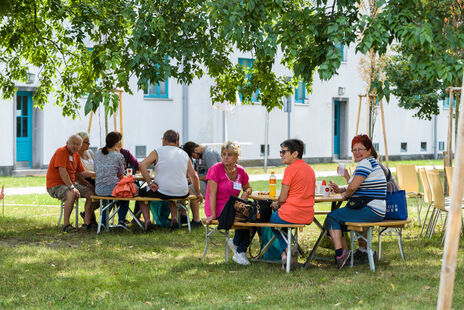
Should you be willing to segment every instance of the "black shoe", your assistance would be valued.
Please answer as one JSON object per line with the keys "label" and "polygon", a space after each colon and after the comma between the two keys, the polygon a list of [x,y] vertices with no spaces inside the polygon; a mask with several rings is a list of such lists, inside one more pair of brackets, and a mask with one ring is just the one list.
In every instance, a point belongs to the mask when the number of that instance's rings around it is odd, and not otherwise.
{"label": "black shoe", "polygon": [[179,227],[178,223],[173,223],[175,224],[171,224],[169,230],[169,232],[171,232],[175,230],[179,229]]}
{"label": "black shoe", "polygon": [[182,214],[181,217],[181,223],[183,224],[187,224],[188,223],[188,219],[187,216]]}
{"label": "black shoe", "polygon": [[336,257],[336,260],[337,268],[340,269],[344,266],[350,257],[351,253],[351,251],[349,250],[345,250],[344,248],[343,253],[340,257]]}
{"label": "black shoe", "polygon": [[191,228],[199,228],[203,227],[203,225],[201,221],[193,221],[193,219],[190,223]]}

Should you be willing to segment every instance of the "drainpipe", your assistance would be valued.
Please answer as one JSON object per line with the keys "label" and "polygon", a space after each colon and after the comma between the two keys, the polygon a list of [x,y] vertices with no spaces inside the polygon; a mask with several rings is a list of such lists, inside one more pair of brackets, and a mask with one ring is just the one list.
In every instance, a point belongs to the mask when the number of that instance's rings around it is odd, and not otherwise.
{"label": "drainpipe", "polygon": [[187,84],[182,84],[182,95],[183,93],[182,100],[182,140],[183,144],[189,140],[189,116],[188,105],[189,101],[188,90],[189,89]]}
{"label": "drainpipe", "polygon": [[433,154],[435,161],[438,157],[437,142],[437,115],[434,115],[433,118]]}

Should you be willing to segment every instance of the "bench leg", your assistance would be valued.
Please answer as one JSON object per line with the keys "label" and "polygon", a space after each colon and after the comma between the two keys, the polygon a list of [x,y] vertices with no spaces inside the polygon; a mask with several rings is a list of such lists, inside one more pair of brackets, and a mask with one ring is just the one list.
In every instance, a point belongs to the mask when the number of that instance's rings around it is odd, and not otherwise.
{"label": "bench leg", "polygon": [[402,229],[403,228],[399,228],[397,229],[398,239],[398,243],[400,251],[401,256],[404,262],[405,260],[405,256],[403,248],[402,230]]}
{"label": "bench leg", "polygon": [[353,267],[354,263],[354,243],[356,238],[356,241],[359,237],[358,238],[358,233],[354,231],[350,231],[350,238],[351,248],[351,252],[350,257],[351,255],[350,263],[350,267]]}
{"label": "bench leg", "polygon": [[229,249],[228,244],[229,234],[229,230],[226,230],[225,233],[225,262],[227,263],[229,260]]}
{"label": "bench leg", "polygon": [[291,250],[292,233],[292,229],[291,228],[287,228],[287,237],[288,235],[287,244],[288,244],[287,249],[287,257],[286,268],[286,272],[288,273],[290,272],[291,256],[292,255]]}
{"label": "bench leg", "polygon": [[312,249],[304,265],[305,270],[306,269],[308,268],[311,261],[314,257],[319,246],[319,245],[326,235],[327,234],[327,230],[324,228],[323,228],[318,238],[318,239]]}
{"label": "bench leg", "polygon": [[213,233],[214,233],[216,229],[212,229],[210,233],[209,229],[209,225],[207,223],[205,226],[205,246],[201,260],[204,261],[205,258],[207,253],[209,242],[209,236]]}
{"label": "bench leg", "polygon": [[78,224],[79,212],[79,205],[78,203],[79,199],[76,199],[75,202],[75,227],[78,228]]}
{"label": "bench leg", "polygon": [[103,207],[103,201],[101,200],[99,201],[100,207],[100,213],[98,225],[97,232],[97,234],[100,234],[102,224],[103,214],[104,214]]}
{"label": "bench leg", "polygon": [[181,215],[181,210],[185,210],[186,211],[187,221],[188,231],[191,232],[191,227],[190,223],[189,210],[182,202],[178,201],[177,204],[178,214],[177,212],[177,217],[179,228],[183,227],[182,226],[181,218],[182,214]]}
{"label": "bench leg", "polygon": [[372,244],[372,227],[369,227],[367,233],[367,246],[368,256],[370,268],[373,271],[375,271],[375,267],[373,255]]}
{"label": "bench leg", "polygon": [[59,227],[60,225],[64,210],[64,205],[63,201],[61,201],[60,206],[60,214],[57,225]]}

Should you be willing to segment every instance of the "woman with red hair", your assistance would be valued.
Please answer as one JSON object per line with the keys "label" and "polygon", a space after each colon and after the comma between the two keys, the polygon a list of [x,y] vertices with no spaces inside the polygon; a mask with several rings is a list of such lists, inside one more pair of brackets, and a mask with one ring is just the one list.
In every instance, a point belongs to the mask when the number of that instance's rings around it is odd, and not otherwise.
{"label": "woman with red hair", "polygon": [[336,262],[338,270],[344,266],[351,254],[347,247],[346,241],[342,234],[348,230],[344,222],[375,222],[384,220],[386,209],[386,178],[381,166],[377,160],[377,153],[373,147],[371,139],[366,135],[358,135],[353,138],[352,143],[352,152],[354,157],[358,164],[351,178],[346,170],[345,177],[348,182],[348,186],[344,187],[340,187],[330,181],[330,185],[336,193],[341,193],[342,197],[349,200],[345,207],[335,210],[328,214],[326,224],[334,245]]}

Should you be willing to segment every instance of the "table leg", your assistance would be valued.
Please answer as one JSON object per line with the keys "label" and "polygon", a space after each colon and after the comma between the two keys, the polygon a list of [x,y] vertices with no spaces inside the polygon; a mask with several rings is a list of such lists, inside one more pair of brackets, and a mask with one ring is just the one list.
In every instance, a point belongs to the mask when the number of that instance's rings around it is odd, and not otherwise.
{"label": "table leg", "polygon": [[291,256],[292,255],[291,250],[291,241],[292,237],[291,228],[287,228],[287,239],[288,243],[287,252],[286,272],[288,273],[290,272]]}

